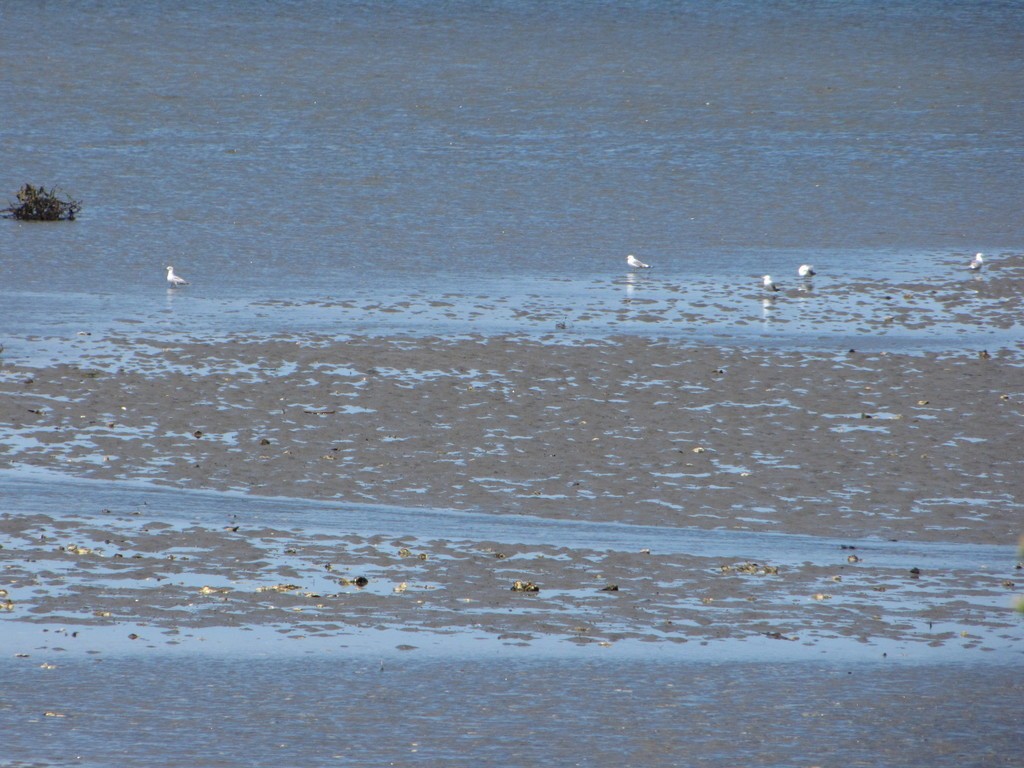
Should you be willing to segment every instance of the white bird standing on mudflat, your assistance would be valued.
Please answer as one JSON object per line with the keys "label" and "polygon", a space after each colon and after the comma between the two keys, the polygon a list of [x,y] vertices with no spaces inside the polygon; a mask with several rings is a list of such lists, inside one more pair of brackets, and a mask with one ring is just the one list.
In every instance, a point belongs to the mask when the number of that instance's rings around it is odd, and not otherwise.
{"label": "white bird standing on mudflat", "polygon": [[647,269],[651,266],[641,261],[631,254],[628,254],[626,258],[627,263],[630,268],[635,269]]}
{"label": "white bird standing on mudflat", "polygon": [[166,266],[167,274],[167,280],[171,288],[177,288],[177,287],[190,284],[185,279],[180,276],[175,274],[173,266]]}
{"label": "white bird standing on mudflat", "polygon": [[780,290],[776,285],[771,279],[770,275],[764,275],[762,279],[763,285],[765,289],[771,291],[776,292]]}
{"label": "white bird standing on mudflat", "polygon": [[973,271],[980,271],[984,263],[983,254],[979,252],[980,253],[976,253],[973,259],[969,265],[969,269]]}
{"label": "white bird standing on mudflat", "polygon": [[812,265],[806,264],[802,264],[798,269],[798,275],[801,277],[808,278],[814,276],[816,273]]}

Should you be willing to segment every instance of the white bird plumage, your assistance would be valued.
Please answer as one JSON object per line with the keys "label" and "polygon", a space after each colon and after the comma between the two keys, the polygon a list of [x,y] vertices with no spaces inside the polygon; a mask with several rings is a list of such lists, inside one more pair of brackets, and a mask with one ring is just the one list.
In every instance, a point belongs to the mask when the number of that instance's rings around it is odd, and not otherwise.
{"label": "white bird plumage", "polygon": [[167,273],[167,281],[170,287],[175,288],[190,284],[184,278],[174,273],[174,268],[170,265],[166,267]]}
{"label": "white bird plumage", "polygon": [[806,264],[802,264],[798,269],[798,275],[802,277],[813,277],[816,273],[812,265]]}
{"label": "white bird plumage", "polygon": [[626,258],[627,263],[630,268],[635,269],[647,269],[651,266],[641,261],[631,254],[628,254]]}
{"label": "white bird plumage", "polygon": [[762,279],[763,285],[765,289],[770,291],[777,292],[779,289],[773,281],[770,275],[764,275]]}
{"label": "white bird plumage", "polygon": [[979,271],[983,267],[984,261],[983,254],[979,252],[980,253],[976,253],[973,259],[969,265],[969,269],[973,271]]}

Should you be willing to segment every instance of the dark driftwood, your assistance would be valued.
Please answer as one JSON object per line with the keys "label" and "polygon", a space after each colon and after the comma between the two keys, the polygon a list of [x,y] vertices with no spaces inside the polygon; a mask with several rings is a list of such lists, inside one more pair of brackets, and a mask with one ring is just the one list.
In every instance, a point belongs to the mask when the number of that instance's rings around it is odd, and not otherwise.
{"label": "dark driftwood", "polygon": [[47,191],[44,186],[36,187],[30,184],[25,184],[17,193],[18,204],[12,204],[0,212],[9,217],[21,220],[44,221],[55,221],[63,219],[74,220],[76,215],[81,208],[81,202],[70,198],[62,199],[54,187]]}

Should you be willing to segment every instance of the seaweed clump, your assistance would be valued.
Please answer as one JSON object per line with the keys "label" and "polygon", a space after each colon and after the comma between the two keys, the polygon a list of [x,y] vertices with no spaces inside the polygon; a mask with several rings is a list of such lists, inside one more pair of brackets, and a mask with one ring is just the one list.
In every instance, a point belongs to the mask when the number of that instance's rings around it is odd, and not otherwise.
{"label": "seaweed clump", "polygon": [[61,198],[54,187],[49,190],[42,186],[38,187],[26,183],[17,193],[18,205],[12,204],[7,208],[0,211],[7,216],[20,220],[41,221],[74,220],[76,215],[81,208],[81,202],[74,200],[69,197]]}

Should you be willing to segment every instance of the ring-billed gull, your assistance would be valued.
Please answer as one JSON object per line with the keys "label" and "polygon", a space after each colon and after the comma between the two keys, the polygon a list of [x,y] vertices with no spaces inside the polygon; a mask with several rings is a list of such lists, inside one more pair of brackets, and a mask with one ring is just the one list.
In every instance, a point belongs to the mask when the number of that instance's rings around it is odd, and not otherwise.
{"label": "ring-billed gull", "polygon": [[798,269],[798,275],[805,278],[814,276],[816,273],[812,265],[806,264],[802,264]]}
{"label": "ring-billed gull", "polygon": [[173,266],[166,266],[167,274],[167,281],[172,288],[190,284],[185,279],[180,276],[175,274]]}
{"label": "ring-billed gull", "polygon": [[770,275],[764,275],[762,279],[763,285],[765,289],[771,291],[776,292],[780,289],[776,285],[771,279]]}
{"label": "ring-billed gull", "polygon": [[984,263],[983,254],[979,252],[980,253],[976,253],[973,259],[969,265],[969,269],[973,271],[980,271]]}
{"label": "ring-billed gull", "polygon": [[651,266],[641,261],[631,254],[628,254],[626,258],[627,263],[630,268],[637,269],[646,269]]}

